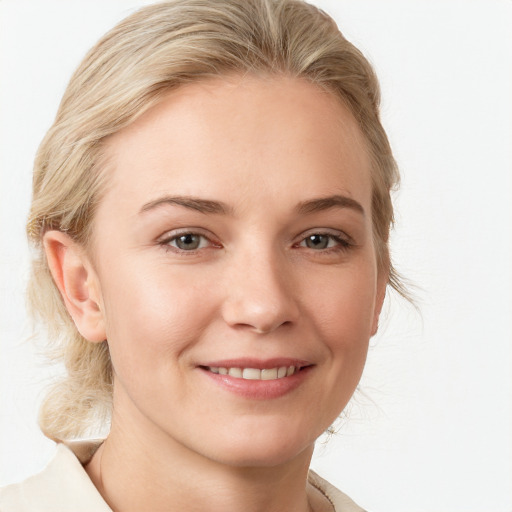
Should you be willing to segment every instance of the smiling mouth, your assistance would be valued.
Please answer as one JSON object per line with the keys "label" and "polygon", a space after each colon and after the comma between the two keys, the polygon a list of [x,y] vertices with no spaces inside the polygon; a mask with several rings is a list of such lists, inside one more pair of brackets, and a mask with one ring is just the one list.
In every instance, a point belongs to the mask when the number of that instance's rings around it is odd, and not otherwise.
{"label": "smiling mouth", "polygon": [[249,380],[277,380],[292,376],[306,367],[292,366],[281,366],[267,369],[247,368],[234,367],[228,368],[224,367],[202,366],[201,368],[212,373],[222,375],[227,375],[234,378]]}

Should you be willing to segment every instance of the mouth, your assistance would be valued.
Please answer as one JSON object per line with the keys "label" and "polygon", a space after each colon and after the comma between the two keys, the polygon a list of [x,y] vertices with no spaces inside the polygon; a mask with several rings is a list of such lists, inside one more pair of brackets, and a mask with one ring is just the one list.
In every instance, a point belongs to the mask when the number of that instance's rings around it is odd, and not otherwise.
{"label": "mouth", "polygon": [[309,366],[307,365],[291,365],[287,366],[278,366],[271,368],[265,368],[263,369],[247,367],[239,367],[205,366],[201,366],[202,369],[214,374],[225,375],[238,379],[253,380],[260,380],[265,381],[283,379],[292,376]]}
{"label": "mouth", "polygon": [[255,400],[269,400],[279,398],[289,394],[308,380],[308,376],[316,365],[308,361],[291,358],[278,358],[263,360],[251,358],[241,358],[237,359],[211,361],[197,367],[204,376],[209,377],[209,381],[235,395],[244,399]]}

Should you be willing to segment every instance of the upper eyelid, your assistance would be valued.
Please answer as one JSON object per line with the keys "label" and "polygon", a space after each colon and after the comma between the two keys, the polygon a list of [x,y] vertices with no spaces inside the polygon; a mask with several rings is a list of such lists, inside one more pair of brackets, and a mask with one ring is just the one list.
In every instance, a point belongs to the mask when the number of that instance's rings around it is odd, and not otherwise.
{"label": "upper eyelid", "polygon": [[297,238],[301,241],[312,235],[321,235],[334,237],[342,239],[348,243],[355,244],[355,240],[345,231],[337,229],[331,228],[314,228],[304,232],[300,234]]}
{"label": "upper eyelid", "polygon": [[215,238],[212,234],[201,228],[179,228],[175,229],[169,230],[158,236],[156,239],[157,242],[167,241],[178,237],[182,235],[188,234],[192,234],[202,236],[207,239],[211,241]]}

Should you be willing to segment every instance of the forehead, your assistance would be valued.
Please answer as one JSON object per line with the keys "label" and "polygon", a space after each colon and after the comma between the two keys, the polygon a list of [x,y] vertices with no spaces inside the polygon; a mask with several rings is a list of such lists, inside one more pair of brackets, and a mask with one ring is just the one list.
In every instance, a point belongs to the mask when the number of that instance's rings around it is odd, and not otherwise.
{"label": "forehead", "polygon": [[370,166],[364,138],[354,117],[338,98],[306,80],[287,77],[234,77],[218,78],[187,85],[169,93],[160,103],[149,110],[131,125],[111,137],[107,144],[110,166],[111,193],[133,203],[133,207],[163,192],[236,199],[246,194],[264,201],[278,199],[282,202],[290,195],[294,201],[307,200],[307,194],[326,195],[342,193],[369,204],[370,195]]}

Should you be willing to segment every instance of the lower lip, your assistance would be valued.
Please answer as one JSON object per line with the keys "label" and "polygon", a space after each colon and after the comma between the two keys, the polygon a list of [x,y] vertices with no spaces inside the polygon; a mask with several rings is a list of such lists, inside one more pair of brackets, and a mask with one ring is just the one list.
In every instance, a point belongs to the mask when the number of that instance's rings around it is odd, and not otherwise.
{"label": "lower lip", "polygon": [[259,400],[267,400],[279,398],[284,396],[298,388],[308,376],[314,366],[305,367],[291,376],[270,380],[252,380],[232,377],[228,375],[215,374],[203,368],[198,369],[218,385],[230,392],[246,399]]}

